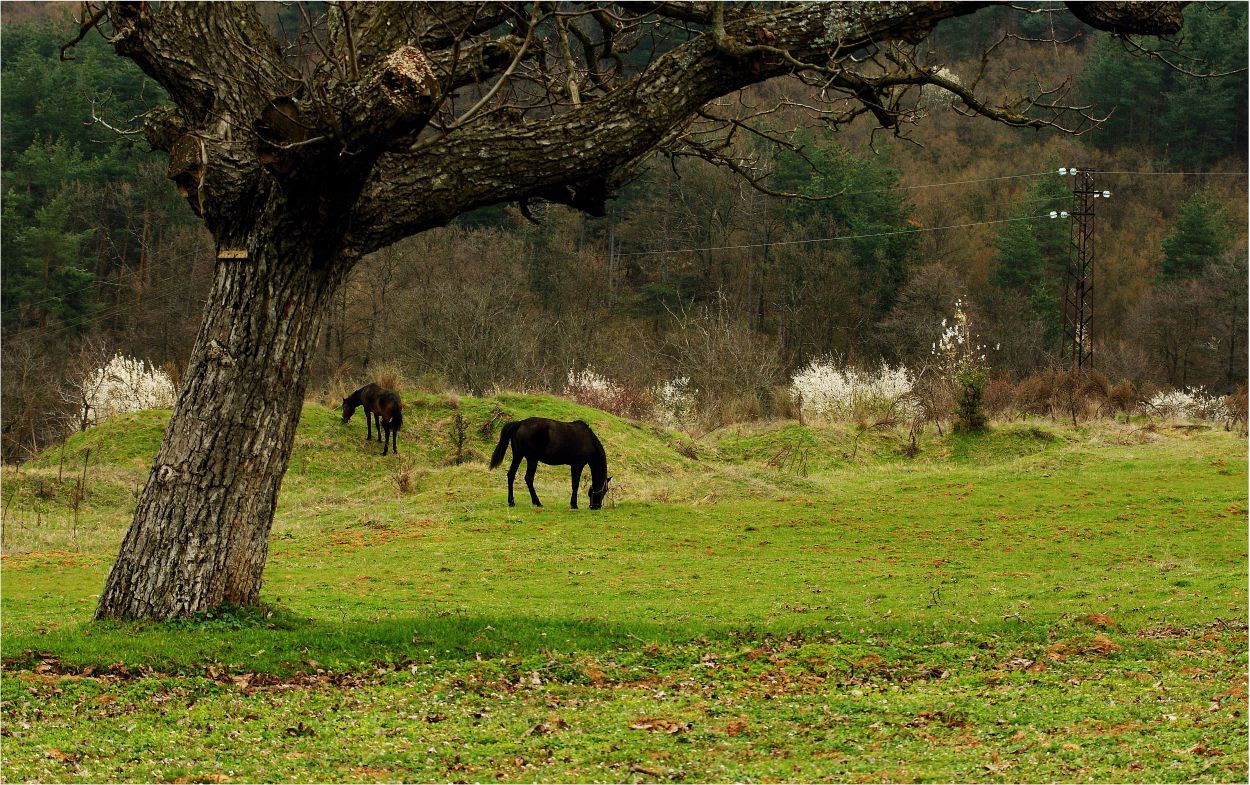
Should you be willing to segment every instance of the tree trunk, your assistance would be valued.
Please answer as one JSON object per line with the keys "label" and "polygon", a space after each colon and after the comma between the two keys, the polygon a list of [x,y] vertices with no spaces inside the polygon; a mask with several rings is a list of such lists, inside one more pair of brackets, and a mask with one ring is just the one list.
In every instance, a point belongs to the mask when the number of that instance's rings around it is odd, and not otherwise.
{"label": "tree trunk", "polygon": [[258,602],[273,513],[293,442],[305,388],[304,370],[323,312],[351,264],[343,258],[318,266],[312,249],[295,240],[255,239],[249,243],[249,259],[218,260],[213,289],[173,414],[129,530],[100,599],[95,617],[168,619],[201,612],[223,604],[248,605]]}

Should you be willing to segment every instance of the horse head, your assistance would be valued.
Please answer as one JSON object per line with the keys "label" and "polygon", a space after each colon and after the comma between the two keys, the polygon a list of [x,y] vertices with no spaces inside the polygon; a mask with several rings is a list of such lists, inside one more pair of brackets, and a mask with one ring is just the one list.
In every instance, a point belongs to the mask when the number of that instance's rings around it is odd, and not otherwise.
{"label": "horse head", "polygon": [[352,403],[352,396],[349,396],[343,399],[342,408],[342,423],[348,423],[358,405]]}
{"label": "horse head", "polygon": [[592,485],[589,491],[590,509],[601,509],[603,501],[609,490],[610,476],[607,476],[601,486],[597,488]]}

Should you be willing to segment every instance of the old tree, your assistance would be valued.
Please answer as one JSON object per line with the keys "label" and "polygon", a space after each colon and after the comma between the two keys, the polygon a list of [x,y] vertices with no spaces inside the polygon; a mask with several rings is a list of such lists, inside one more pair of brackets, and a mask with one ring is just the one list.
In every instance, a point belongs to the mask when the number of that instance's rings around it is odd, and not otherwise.
{"label": "old tree", "polygon": [[[97,617],[166,619],[258,600],[271,523],[305,393],[305,363],[328,301],[361,256],[485,205],[553,201],[595,214],[641,160],[656,151],[699,156],[756,178],[751,162],[729,154],[734,133],[769,135],[750,120],[769,111],[721,100],[770,77],[795,76],[807,109],[836,124],[869,113],[880,126],[899,132],[923,113],[916,88],[932,84],[953,93],[957,110],[1012,125],[1082,130],[1092,117],[1067,102],[1064,84],[1016,100],[980,95],[976,84],[953,81],[925,58],[922,40],[942,20],[973,13],[985,4],[948,2],[727,4],[659,2],[657,3],[327,3],[315,14],[297,3],[273,19],[276,7],[237,3],[86,3],[78,40],[95,29],[164,88],[170,101],[146,114],[143,132],[150,145],[169,153],[169,176],[217,241],[218,257],[213,286],[171,421],[97,609]],[[1175,33],[1181,26],[1180,3],[1072,3],[1071,12],[1090,26],[1121,35]],[[288,30],[291,12],[298,12],[298,30]]]}

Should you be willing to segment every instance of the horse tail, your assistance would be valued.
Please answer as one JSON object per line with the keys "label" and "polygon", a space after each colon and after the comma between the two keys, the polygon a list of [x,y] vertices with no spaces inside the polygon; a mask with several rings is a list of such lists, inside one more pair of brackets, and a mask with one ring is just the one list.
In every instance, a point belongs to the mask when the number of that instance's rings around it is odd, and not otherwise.
{"label": "horse tail", "polygon": [[397,431],[401,429],[403,423],[402,404],[397,400],[394,408],[391,422],[393,431]]}
{"label": "horse tail", "polygon": [[499,441],[492,455],[489,468],[494,469],[500,465],[507,451],[512,435],[519,426],[518,422],[511,422],[504,425],[502,429]]}

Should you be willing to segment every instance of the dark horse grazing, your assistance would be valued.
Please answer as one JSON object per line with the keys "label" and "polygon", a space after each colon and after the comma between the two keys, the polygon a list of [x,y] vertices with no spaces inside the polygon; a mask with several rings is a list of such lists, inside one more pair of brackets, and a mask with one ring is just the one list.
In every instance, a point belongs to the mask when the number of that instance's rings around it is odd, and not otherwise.
{"label": "dark horse grazing", "polygon": [[538,462],[554,465],[570,465],[572,481],[571,507],[576,510],[578,487],[583,469],[588,463],[591,471],[590,509],[599,509],[608,490],[607,464],[604,448],[589,426],[583,421],[562,422],[540,417],[533,417],[525,420],[506,424],[502,430],[499,442],[491,458],[490,468],[494,469],[501,463],[510,444],[514,456],[508,472],[508,506],[514,506],[513,485],[517,469],[522,459],[527,461],[525,479],[534,506],[542,506],[534,490],[533,480]]}
{"label": "dark horse grazing", "polygon": [[396,435],[402,424],[402,402],[397,394],[376,384],[372,383],[359,389],[343,400],[342,411],[342,422],[348,422],[358,407],[363,406],[365,410],[367,429],[367,439],[372,440],[371,422],[375,421],[379,440],[384,442],[383,456],[387,455],[388,446],[397,454],[397,442]]}

